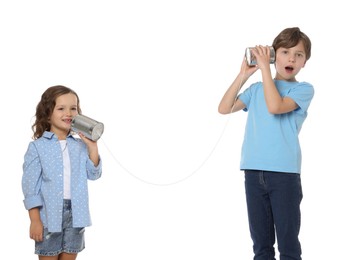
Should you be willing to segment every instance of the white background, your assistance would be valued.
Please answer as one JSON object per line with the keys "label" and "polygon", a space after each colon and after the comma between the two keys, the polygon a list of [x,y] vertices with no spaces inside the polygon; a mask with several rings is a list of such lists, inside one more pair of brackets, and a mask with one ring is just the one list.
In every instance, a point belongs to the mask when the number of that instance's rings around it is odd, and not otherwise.
{"label": "white background", "polygon": [[[22,202],[21,181],[23,157],[32,136],[31,127],[37,103],[45,89],[53,85],[62,84],[72,88],[79,94],[83,113],[105,124],[105,131],[99,143],[103,163],[103,178],[89,183],[93,225],[86,230],[86,250],[79,254],[78,259],[161,260],[196,260],[252,259],[252,245],[249,234],[246,212],[243,174],[239,170],[240,151],[246,115],[243,111],[230,116],[218,115],[217,107],[223,94],[238,72],[246,47],[258,44],[270,45],[277,34],[286,27],[299,26],[312,40],[312,57],[296,79],[313,83],[316,93],[300,135],[303,154],[302,180],[303,191],[301,239],[304,259],[338,259],[341,255],[341,240],[334,238],[342,234],[342,163],[341,85],[342,59],[341,12],[337,1],[226,1],[164,0],[88,1],[19,1],[0,1],[0,73],[2,125],[0,129],[2,138],[0,195],[1,203],[1,259],[38,259],[33,253],[34,243],[28,237],[29,219]],[[258,71],[247,84],[261,79]]]}

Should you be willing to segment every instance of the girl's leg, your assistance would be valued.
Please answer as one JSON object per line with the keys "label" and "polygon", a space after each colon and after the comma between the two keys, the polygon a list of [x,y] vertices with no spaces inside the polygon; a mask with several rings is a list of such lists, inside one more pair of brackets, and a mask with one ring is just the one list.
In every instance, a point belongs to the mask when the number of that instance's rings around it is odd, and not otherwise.
{"label": "girl's leg", "polygon": [[75,260],[77,256],[77,254],[70,254],[66,253],[62,253],[56,256],[39,256],[39,260]]}
{"label": "girl's leg", "polygon": [[39,259],[40,260],[56,260],[60,259],[58,258],[59,256],[58,255],[54,256],[41,256],[40,254]]}
{"label": "girl's leg", "polygon": [[77,258],[77,254],[61,253],[59,256],[58,260],[75,260]]}

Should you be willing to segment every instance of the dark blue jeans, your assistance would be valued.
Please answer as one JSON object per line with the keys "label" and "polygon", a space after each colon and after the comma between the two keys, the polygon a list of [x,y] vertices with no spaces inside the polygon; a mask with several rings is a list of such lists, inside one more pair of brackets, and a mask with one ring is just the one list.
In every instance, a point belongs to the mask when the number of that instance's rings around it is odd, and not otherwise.
{"label": "dark blue jeans", "polygon": [[301,216],[300,205],[302,198],[302,192],[300,174],[249,170],[245,170],[245,185],[249,224],[251,237],[253,241],[254,260],[275,260],[275,252],[274,247],[276,234],[279,253],[280,253],[280,260],[301,260],[301,246],[298,237],[300,229]]}

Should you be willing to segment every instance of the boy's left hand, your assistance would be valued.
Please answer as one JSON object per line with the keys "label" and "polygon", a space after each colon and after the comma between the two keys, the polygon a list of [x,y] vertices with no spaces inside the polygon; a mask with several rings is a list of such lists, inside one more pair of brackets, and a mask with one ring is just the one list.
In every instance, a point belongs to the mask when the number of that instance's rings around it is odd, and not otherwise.
{"label": "boy's left hand", "polygon": [[258,45],[254,48],[252,48],[252,53],[255,55],[257,64],[260,69],[262,70],[265,68],[269,68],[270,66],[270,50],[269,46],[266,46]]}

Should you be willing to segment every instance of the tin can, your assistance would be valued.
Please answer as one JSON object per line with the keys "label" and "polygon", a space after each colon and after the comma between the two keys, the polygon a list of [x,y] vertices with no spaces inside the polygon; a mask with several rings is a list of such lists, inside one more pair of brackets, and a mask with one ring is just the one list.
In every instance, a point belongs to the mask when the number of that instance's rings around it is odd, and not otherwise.
{"label": "tin can", "polygon": [[[249,66],[255,66],[257,63],[256,58],[252,52],[251,53],[251,49],[253,49],[253,47],[247,47],[245,53],[245,58]],[[270,48],[270,64],[273,64],[275,61],[275,51],[273,47],[271,45]]]}
{"label": "tin can", "polygon": [[86,137],[94,141],[96,141],[100,138],[103,133],[104,129],[104,124],[88,117],[83,115],[78,114],[80,115],[77,115],[72,119],[71,130],[77,133],[79,132],[83,133]]}

